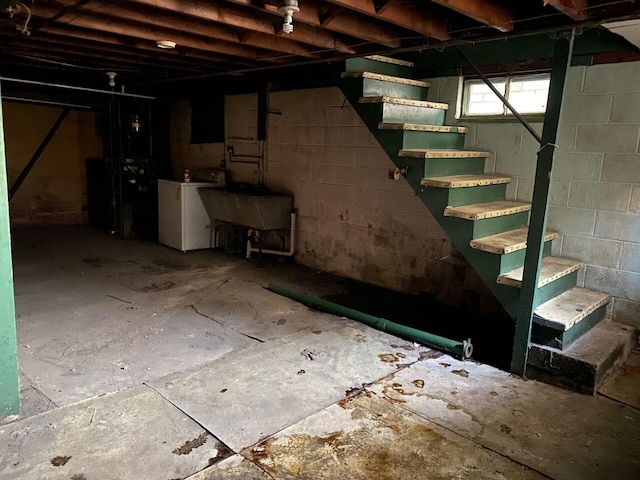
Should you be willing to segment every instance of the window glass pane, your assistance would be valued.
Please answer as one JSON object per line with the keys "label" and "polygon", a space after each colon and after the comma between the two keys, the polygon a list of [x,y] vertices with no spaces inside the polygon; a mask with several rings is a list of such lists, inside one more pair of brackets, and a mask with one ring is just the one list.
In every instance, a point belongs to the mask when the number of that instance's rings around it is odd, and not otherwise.
{"label": "window glass pane", "polygon": [[550,80],[548,75],[531,75],[531,76],[511,78],[509,101],[519,113],[543,113],[546,109],[546,105]]}
{"label": "window glass pane", "polygon": [[[509,101],[519,113],[527,114],[534,113],[541,113],[545,112],[550,79],[550,74],[532,74],[528,75],[518,75],[514,77],[498,77],[491,79],[492,83],[502,95],[506,95]],[[474,79],[464,81],[463,104],[463,115],[513,115],[482,80]]]}
{"label": "window glass pane", "polygon": [[[465,82],[465,96],[464,114],[469,115],[488,115],[503,114],[503,105],[501,101],[489,87],[481,80],[473,80]],[[503,77],[496,79],[491,79],[493,86],[504,96],[506,81]]]}

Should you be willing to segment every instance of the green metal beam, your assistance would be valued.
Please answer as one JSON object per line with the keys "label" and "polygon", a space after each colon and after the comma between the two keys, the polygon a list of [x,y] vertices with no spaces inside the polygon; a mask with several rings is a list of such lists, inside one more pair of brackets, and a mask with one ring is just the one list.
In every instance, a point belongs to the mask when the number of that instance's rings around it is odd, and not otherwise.
{"label": "green metal beam", "polygon": [[529,224],[523,278],[518,305],[516,309],[516,321],[511,366],[511,372],[525,377],[533,318],[536,302],[537,288],[543,253],[544,237],[546,230],[553,159],[562,103],[565,82],[572,55],[575,33],[574,29],[570,33],[559,35],[555,42],[547,107],[543,127],[541,147],[538,154],[531,214]]}
{"label": "green metal beam", "polygon": [[8,198],[8,192],[4,134],[2,115],[2,104],[0,91],[0,168],[2,172],[0,176],[0,418],[18,414],[20,410],[16,329],[12,263]]}

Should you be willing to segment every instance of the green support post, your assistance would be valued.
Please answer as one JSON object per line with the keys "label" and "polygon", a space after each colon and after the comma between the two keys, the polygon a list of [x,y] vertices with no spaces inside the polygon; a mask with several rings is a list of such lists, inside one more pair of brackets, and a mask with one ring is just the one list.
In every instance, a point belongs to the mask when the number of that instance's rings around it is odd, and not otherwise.
{"label": "green support post", "polygon": [[2,115],[2,97],[0,91],[0,167],[2,171],[0,175],[0,418],[19,414],[20,408],[17,349],[13,279],[8,200],[8,191],[4,136],[4,129]]}
{"label": "green support post", "polygon": [[546,230],[553,159],[562,102],[566,74],[571,61],[575,33],[573,29],[569,34],[560,34],[555,42],[549,92],[543,127],[541,147],[538,153],[534,188],[527,240],[527,244],[520,298],[516,310],[516,320],[511,365],[511,372],[525,377],[534,311],[537,305],[536,301],[537,289],[543,254],[544,237]]}

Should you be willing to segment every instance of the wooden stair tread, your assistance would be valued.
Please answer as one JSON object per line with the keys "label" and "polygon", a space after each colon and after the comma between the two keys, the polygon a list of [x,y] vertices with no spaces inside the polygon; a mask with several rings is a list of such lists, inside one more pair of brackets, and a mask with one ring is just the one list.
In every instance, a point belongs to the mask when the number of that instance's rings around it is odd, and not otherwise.
{"label": "wooden stair tread", "polygon": [[437,109],[447,110],[449,106],[445,103],[432,102],[428,101],[408,99],[404,98],[387,96],[368,96],[359,98],[360,103],[387,103],[401,105],[432,108]]}
{"label": "wooden stair tread", "polygon": [[535,322],[558,330],[567,330],[596,310],[610,302],[610,296],[602,292],[583,288],[576,287],[563,293],[540,305],[535,310]]}
{"label": "wooden stair tread", "polygon": [[371,72],[341,72],[341,78],[365,78],[396,83],[401,84],[427,88],[431,86],[429,82],[401,77]]}
{"label": "wooden stair tread", "polygon": [[[506,254],[526,248],[528,228],[520,228],[522,229],[513,230],[473,240],[469,243],[472,248],[495,254]],[[558,232],[547,231],[544,241],[548,241],[558,238]]]}
{"label": "wooden stair tread", "polygon": [[385,56],[381,55],[370,55],[364,57],[368,59],[376,61],[386,63],[409,67],[413,68],[414,65],[413,62],[403,60]]}
{"label": "wooden stair tread", "polygon": [[444,188],[458,188],[479,186],[500,184],[509,183],[512,179],[507,176],[484,174],[479,174],[475,175],[459,175],[425,178],[421,180],[421,186],[428,186]]}
{"label": "wooden stair tread", "polygon": [[[581,268],[583,264],[577,261],[556,257],[549,256],[543,258],[539,278],[538,287],[541,287],[558,279],[564,276],[574,272]],[[498,284],[508,285],[520,288],[522,283],[524,267],[520,267],[516,269],[499,276],[497,280]]]}
{"label": "wooden stair tread", "polygon": [[531,203],[502,200],[498,201],[454,207],[449,207],[445,208],[444,215],[454,217],[470,220],[478,220],[497,217],[522,212],[531,210]]}
{"label": "wooden stair tread", "polygon": [[468,133],[468,127],[450,126],[431,125],[410,123],[398,123],[382,122],[378,124],[378,129],[397,130],[426,131],[434,132],[455,133],[463,134]]}
{"label": "wooden stair tread", "polygon": [[454,149],[401,149],[398,154],[401,157],[432,158],[465,158],[488,157],[491,153],[484,151],[477,151]]}

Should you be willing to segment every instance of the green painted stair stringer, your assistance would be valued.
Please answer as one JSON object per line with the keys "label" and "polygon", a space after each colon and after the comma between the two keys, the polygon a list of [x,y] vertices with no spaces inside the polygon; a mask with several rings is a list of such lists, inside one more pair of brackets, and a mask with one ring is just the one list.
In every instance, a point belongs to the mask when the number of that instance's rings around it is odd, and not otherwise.
{"label": "green painted stair stringer", "polygon": [[[513,268],[520,261],[524,261],[524,255],[512,255],[510,259],[502,259],[501,256],[477,250],[471,247],[469,243],[472,239],[526,226],[528,222],[528,211],[484,220],[474,221],[444,216],[444,206],[455,204],[462,205],[504,199],[506,185],[492,185],[488,187],[470,187],[469,194],[465,193],[458,202],[454,197],[462,195],[457,189],[435,188],[425,188],[420,184],[430,167],[436,173],[432,176],[470,173],[481,173],[484,169],[484,158],[428,158],[400,157],[397,153],[406,148],[462,149],[464,142],[462,133],[444,134],[450,138],[441,140],[436,136],[442,132],[421,132],[435,135],[418,136],[405,130],[379,129],[380,123],[391,121],[384,117],[384,106],[379,103],[362,103],[362,86],[355,77],[341,79],[340,84],[342,91],[396,167],[407,169],[404,177],[441,226],[446,231],[455,247],[467,260],[510,315],[514,318],[520,292],[519,288],[497,283],[497,277],[506,270],[505,261]],[[411,111],[408,118],[393,118],[395,122],[416,123],[416,112]],[[551,287],[543,287],[545,292],[540,291],[540,299],[547,299],[556,294]],[[430,113],[425,116],[424,124],[434,124],[433,117]],[[545,243],[544,255],[550,255],[551,240]],[[570,284],[575,279],[572,274],[567,280]],[[439,117],[436,124],[445,124]],[[459,165],[449,170],[449,164]]]}

